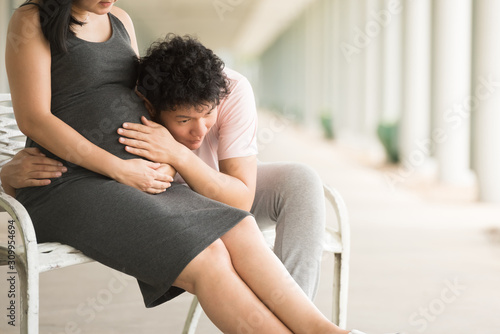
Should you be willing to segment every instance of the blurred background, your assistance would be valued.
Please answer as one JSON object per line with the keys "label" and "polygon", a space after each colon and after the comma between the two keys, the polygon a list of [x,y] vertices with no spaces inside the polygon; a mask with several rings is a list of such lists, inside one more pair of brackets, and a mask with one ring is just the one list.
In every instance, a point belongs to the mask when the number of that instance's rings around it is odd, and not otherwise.
{"label": "blurred background", "polygon": [[[308,163],[318,171],[325,182],[337,188],[345,197],[351,217],[352,239],[351,275],[348,326],[376,333],[400,330],[409,333],[500,333],[500,322],[496,314],[500,304],[500,122],[500,0],[119,0],[116,5],[128,11],[134,22],[140,50],[144,54],[149,44],[169,32],[193,35],[219,55],[228,66],[246,75],[253,85],[260,116],[258,139],[261,161],[289,160]],[[3,64],[7,24],[12,12],[23,0],[0,0],[0,60]],[[57,312],[44,311],[46,332],[62,333],[63,324],[57,324]],[[1,65],[0,92],[8,92],[5,68]],[[328,290],[316,302],[328,314]],[[115,333],[103,325],[81,333]],[[206,321],[201,333],[217,333]],[[134,312],[158,320],[141,309],[138,303]],[[50,286],[55,278],[49,272],[43,284]],[[330,266],[325,265],[325,282],[329,279]],[[73,314],[77,303],[67,298]],[[61,301],[47,302],[55,308]]]}
{"label": "blurred background", "polygon": [[[323,131],[325,135],[374,152],[381,143],[387,161],[401,164],[402,168],[390,176],[390,182],[397,184],[418,174],[433,175],[441,182],[463,186],[478,185],[476,197],[480,200],[500,203],[500,133],[499,92],[500,84],[499,41],[496,36],[499,26],[495,14],[500,4],[493,0],[288,0],[147,0],[141,1],[119,0],[117,4],[127,10],[134,22],[141,52],[145,52],[149,44],[169,32],[194,35],[223,58],[227,65],[245,74],[253,84],[259,108],[283,114],[310,128]],[[23,0],[2,0],[0,10],[2,16],[0,53],[3,58],[8,17]],[[0,91],[7,92],[8,88],[3,65],[0,77]]]}

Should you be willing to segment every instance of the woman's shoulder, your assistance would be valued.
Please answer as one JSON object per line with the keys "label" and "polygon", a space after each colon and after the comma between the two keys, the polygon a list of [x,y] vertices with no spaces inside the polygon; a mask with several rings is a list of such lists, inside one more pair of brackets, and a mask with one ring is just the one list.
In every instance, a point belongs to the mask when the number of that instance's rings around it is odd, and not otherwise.
{"label": "woman's shoulder", "polygon": [[18,23],[18,21],[25,22],[31,22],[39,24],[40,20],[39,13],[40,9],[39,5],[37,1],[31,1],[20,6],[16,9],[11,17],[10,22]]}
{"label": "woman's shoulder", "polygon": [[133,48],[137,55],[138,56],[139,56],[139,52],[138,50],[136,37],[132,19],[130,17],[126,11],[118,7],[114,6],[113,6],[111,10],[111,14],[115,16],[122,23],[126,30],[129,36],[132,48]]}
{"label": "woman's shoulder", "polygon": [[133,26],[132,20],[127,12],[119,7],[113,6],[111,10],[111,14],[118,18],[127,29],[128,31],[129,27]]}
{"label": "woman's shoulder", "polygon": [[10,19],[9,26],[8,39],[10,40],[14,39],[17,40],[20,38],[25,42],[31,39],[36,38],[43,38],[40,22],[40,11],[39,7],[36,2],[31,2],[34,4],[28,4],[17,8],[12,15]]}

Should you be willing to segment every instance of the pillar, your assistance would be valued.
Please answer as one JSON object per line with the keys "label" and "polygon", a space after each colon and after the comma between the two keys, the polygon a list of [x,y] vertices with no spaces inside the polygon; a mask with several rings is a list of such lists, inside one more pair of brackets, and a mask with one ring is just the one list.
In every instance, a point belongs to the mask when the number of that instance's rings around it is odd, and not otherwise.
{"label": "pillar", "polygon": [[500,68],[500,34],[500,21],[497,16],[500,11],[500,0],[475,0],[474,5],[473,68],[472,72],[473,84],[471,95],[475,107],[472,112],[473,120],[473,151],[474,167],[477,177],[479,192],[479,200],[500,203]]}
{"label": "pillar", "polygon": [[403,71],[402,112],[400,120],[399,142],[400,160],[410,172],[421,171],[427,167],[432,147],[430,136],[431,119],[430,121],[431,53],[431,0],[420,0],[416,1],[405,1],[403,11]]}
{"label": "pillar", "polygon": [[433,0],[433,28],[434,36],[433,40],[432,99],[432,110],[434,122],[432,132],[432,138],[435,145],[439,180],[445,183],[458,185],[470,184],[470,117],[470,107],[471,51],[472,5],[471,0]]}
{"label": "pillar", "polygon": [[365,92],[366,96],[365,103],[363,107],[364,111],[364,116],[362,120],[362,129],[365,136],[371,139],[376,138],[377,127],[380,119],[383,106],[382,104],[383,88],[382,66],[383,64],[382,59],[384,24],[378,18],[379,14],[383,9],[384,0],[366,0],[367,4],[366,9],[366,22],[364,26],[365,33],[370,39],[370,43],[366,49],[366,73]]}
{"label": "pillar", "polygon": [[397,122],[400,116],[402,104],[401,98],[402,42],[402,21],[401,17],[404,3],[400,0],[384,0],[383,7],[377,14],[377,20],[384,26],[383,35],[383,108],[381,118],[382,122],[390,123]]}
{"label": "pillar", "polygon": [[359,134],[361,130],[365,97],[365,70],[366,48],[370,45],[370,40],[364,32],[365,14],[366,3],[362,0],[348,0],[342,7],[343,12],[346,16],[342,26],[345,31],[340,47],[343,55],[342,71],[345,88],[342,114],[343,123],[342,128],[344,133],[350,137],[354,134]]}

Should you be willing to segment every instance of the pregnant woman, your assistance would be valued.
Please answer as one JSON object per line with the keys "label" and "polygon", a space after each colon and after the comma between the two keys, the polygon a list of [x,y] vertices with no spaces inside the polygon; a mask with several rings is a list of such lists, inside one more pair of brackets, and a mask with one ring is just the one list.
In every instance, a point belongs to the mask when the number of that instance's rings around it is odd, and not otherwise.
{"label": "pregnant woman", "polygon": [[140,98],[135,95],[135,62],[138,54],[132,22],[125,12],[115,7],[113,0],[41,0],[27,2],[14,13],[9,26],[6,62],[14,110],[19,127],[28,137],[27,146],[37,148],[48,157],[62,161],[69,170],[45,187],[29,187],[16,190],[16,198],[28,209],[40,242],[56,241],[73,246],[97,261],[137,278],[146,306],[156,306],[186,291],[196,294],[209,318],[225,333],[239,333],[243,322],[255,333],[348,333],[328,321],[314,306],[290,276],[275,255],[268,249],[254,220],[249,213],[206,198],[177,183],[172,183],[172,169],[168,166],[142,159],[124,150],[116,131],[124,122],[139,123],[140,117],[149,115]]}

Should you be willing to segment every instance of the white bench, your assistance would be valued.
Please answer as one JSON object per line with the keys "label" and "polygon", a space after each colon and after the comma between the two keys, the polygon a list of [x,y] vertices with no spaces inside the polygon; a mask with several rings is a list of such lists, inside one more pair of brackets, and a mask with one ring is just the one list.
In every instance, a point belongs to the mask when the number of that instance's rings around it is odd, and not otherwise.
{"label": "white bench", "polygon": [[[83,263],[93,262],[93,260],[72,247],[58,243],[44,243],[38,244],[33,226],[30,217],[24,207],[13,197],[1,192],[0,197],[0,210],[8,213],[15,224],[17,239],[22,241],[22,245],[16,244],[15,255],[15,265],[21,285],[21,334],[39,334],[39,273]],[[333,289],[333,308],[332,321],[342,328],[346,326],[348,279],[348,268],[350,251],[349,240],[349,227],[346,207],[339,193],[325,185],[324,189],[326,198],[336,212],[337,229],[327,228],[325,235],[324,250],[335,254]],[[25,137],[18,129],[10,102],[10,94],[0,94],[0,167],[6,163],[20,150],[24,147]],[[191,334],[195,333],[202,310],[197,298],[193,298],[182,334]],[[14,255],[9,250],[7,245],[0,244],[0,266],[9,264]],[[274,230],[262,231],[268,243],[272,247],[275,235]]]}

